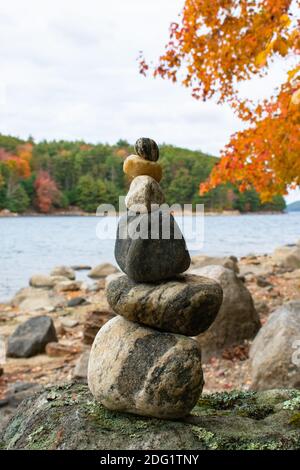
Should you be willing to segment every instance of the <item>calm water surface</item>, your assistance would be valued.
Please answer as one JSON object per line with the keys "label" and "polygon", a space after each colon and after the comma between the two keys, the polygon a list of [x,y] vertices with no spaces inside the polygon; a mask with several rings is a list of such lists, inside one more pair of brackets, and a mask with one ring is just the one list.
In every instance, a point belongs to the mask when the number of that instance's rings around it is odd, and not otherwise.
{"label": "calm water surface", "polygon": [[[48,273],[54,266],[63,264],[67,265],[84,264],[95,265],[105,261],[114,262],[114,240],[99,240],[96,235],[96,228],[100,219],[96,217],[19,217],[15,218],[0,218],[0,301],[9,300],[19,288],[26,286],[30,277],[33,273]],[[293,243],[300,239],[300,212],[296,213],[273,215],[213,216],[204,218],[204,245],[202,249],[196,251],[211,255],[231,255],[242,256],[251,253],[270,253],[278,246],[289,243]],[[110,222],[114,230],[115,221],[112,217]],[[188,241],[188,248],[196,248]],[[189,233],[183,232],[188,239]],[[85,275],[80,272],[79,277]]]}

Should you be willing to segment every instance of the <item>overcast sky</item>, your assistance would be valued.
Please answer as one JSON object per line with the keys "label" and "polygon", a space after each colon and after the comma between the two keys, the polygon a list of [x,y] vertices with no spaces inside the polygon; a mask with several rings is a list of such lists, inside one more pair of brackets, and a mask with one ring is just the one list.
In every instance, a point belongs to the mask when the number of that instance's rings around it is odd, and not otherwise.
{"label": "overcast sky", "polygon": [[[140,136],[151,136],[160,143],[164,142],[205,151],[217,156],[231,134],[242,125],[227,106],[218,106],[212,102],[204,103],[193,100],[186,89],[163,80],[141,77],[138,72],[137,58],[139,50],[143,50],[148,59],[156,59],[162,52],[168,37],[168,25],[176,19],[183,5],[183,0],[11,0],[0,4],[0,132],[12,134],[25,138],[31,135],[36,139],[84,139],[91,142],[105,142],[114,143],[122,137],[132,143]],[[260,97],[271,92],[272,88],[284,78],[286,67],[281,64],[275,64],[268,79],[243,85],[243,92],[252,97]]]}

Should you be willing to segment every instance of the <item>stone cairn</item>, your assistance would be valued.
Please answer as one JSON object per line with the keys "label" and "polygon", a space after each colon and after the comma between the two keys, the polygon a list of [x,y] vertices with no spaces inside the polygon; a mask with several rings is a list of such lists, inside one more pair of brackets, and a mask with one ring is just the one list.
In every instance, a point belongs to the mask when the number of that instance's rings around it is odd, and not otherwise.
{"label": "stone cairn", "polygon": [[[135,149],[137,155],[131,155],[124,161],[124,172],[133,179],[125,201],[128,211],[119,221],[115,249],[116,261],[124,274],[109,282],[106,291],[108,302],[117,315],[103,326],[96,336],[91,351],[88,370],[89,388],[96,399],[109,409],[146,416],[169,419],[184,417],[192,410],[200,396],[204,383],[201,362],[201,351],[198,342],[191,338],[207,330],[216,317],[222,302],[223,293],[220,285],[211,279],[183,273],[190,267],[190,258],[185,241],[172,214],[163,208],[164,196],[159,184],[162,176],[162,169],[158,162],[159,150],[157,145],[152,139],[142,138],[136,142]],[[138,231],[142,232],[146,229],[149,237],[135,236]],[[170,232],[168,237],[163,236],[166,229]]]}

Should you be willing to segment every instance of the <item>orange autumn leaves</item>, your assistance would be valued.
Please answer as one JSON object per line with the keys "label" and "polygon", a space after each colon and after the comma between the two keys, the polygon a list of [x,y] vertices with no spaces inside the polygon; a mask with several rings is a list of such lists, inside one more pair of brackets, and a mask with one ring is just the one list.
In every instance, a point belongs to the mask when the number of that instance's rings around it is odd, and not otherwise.
{"label": "orange autumn leaves", "polygon": [[[175,81],[179,80],[190,89],[193,97],[203,100],[215,97],[220,104],[225,102],[229,103],[240,118],[249,123],[249,128],[244,131],[236,133],[222,152],[220,163],[215,167],[208,181],[201,186],[201,194],[223,183],[230,182],[238,184],[242,191],[251,186],[259,191],[263,200],[269,199],[276,193],[284,193],[287,186],[300,184],[300,65],[297,61],[300,51],[300,22],[299,18],[300,0],[206,0],[186,0],[180,22],[171,24],[170,39],[165,51],[154,70],[154,74]],[[276,57],[285,58],[295,56],[296,64],[288,75],[287,81],[277,92],[274,98],[259,104],[240,98],[238,90],[239,83],[250,79],[254,76],[264,77],[272,60]],[[146,73],[148,66],[142,57],[140,63],[140,73]]]}
{"label": "orange autumn leaves", "polygon": [[[58,201],[60,197],[60,192],[58,189],[56,184],[47,171],[40,170],[37,174],[32,175],[32,170],[31,168],[33,152],[33,145],[30,143],[24,143],[24,144],[17,146],[14,152],[10,152],[0,147],[0,163],[4,164],[9,173],[8,184],[10,193],[21,181],[27,180],[31,175],[34,176],[35,202],[35,205],[40,212],[47,213],[52,209],[54,203]],[[1,173],[0,176],[0,186],[4,183],[1,179]]]}
{"label": "orange autumn leaves", "polygon": [[60,193],[55,182],[51,177],[48,172],[44,171],[40,171],[37,176],[35,182],[36,200],[36,204],[39,211],[43,213],[49,213],[54,203],[58,201],[60,197]]}
{"label": "orange autumn leaves", "polygon": [[9,170],[13,174],[18,177],[23,178],[28,178],[31,173],[30,166],[30,162],[32,155],[32,145],[28,143],[27,144],[21,145],[17,148],[16,152],[12,153],[0,148],[0,160]]}
{"label": "orange autumn leaves", "polygon": [[267,112],[264,108],[258,113],[266,116],[258,119],[255,125],[233,135],[230,141],[221,154],[221,161],[213,170],[208,181],[201,185],[201,192],[204,193],[224,182],[230,182],[239,186],[240,190],[245,190],[252,186],[258,191],[263,202],[268,201],[274,194],[285,194],[287,184],[292,187],[300,184],[300,107],[291,104],[291,96],[293,89],[289,83],[282,87],[277,99],[271,104],[266,104]]}

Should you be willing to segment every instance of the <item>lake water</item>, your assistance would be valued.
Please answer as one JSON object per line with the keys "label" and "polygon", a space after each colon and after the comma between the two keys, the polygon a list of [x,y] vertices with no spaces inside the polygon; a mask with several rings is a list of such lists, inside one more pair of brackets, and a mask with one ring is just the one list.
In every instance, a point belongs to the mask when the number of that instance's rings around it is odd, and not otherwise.
{"label": "lake water", "polygon": [[[0,218],[0,301],[9,300],[17,290],[28,285],[28,280],[33,273],[48,273],[55,265],[63,265],[88,264],[92,266],[106,261],[114,262],[114,239],[99,240],[96,235],[96,229],[100,219],[96,217],[18,217],[14,218]],[[195,245],[188,239],[188,247],[192,250],[192,254],[201,253],[212,255],[235,255],[239,257],[251,253],[270,253],[277,247],[284,244],[293,243],[300,239],[300,212],[295,213],[272,215],[215,216],[204,217],[204,247],[195,250]],[[110,223],[114,230],[114,219],[111,217]],[[189,234],[185,230],[184,234],[189,238]]]}

